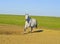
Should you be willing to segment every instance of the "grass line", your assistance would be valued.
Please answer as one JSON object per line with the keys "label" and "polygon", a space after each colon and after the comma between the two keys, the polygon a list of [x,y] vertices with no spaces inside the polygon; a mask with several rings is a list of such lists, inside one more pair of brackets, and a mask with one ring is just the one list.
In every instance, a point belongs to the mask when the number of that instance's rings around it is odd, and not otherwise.
{"label": "grass line", "polygon": [[[38,26],[41,26],[51,28],[59,28],[60,30],[60,17],[53,17],[41,16],[31,16],[31,18],[33,18],[37,19],[38,23]],[[24,16],[20,15],[1,15],[0,13],[0,24],[10,24],[23,26],[25,21]]]}

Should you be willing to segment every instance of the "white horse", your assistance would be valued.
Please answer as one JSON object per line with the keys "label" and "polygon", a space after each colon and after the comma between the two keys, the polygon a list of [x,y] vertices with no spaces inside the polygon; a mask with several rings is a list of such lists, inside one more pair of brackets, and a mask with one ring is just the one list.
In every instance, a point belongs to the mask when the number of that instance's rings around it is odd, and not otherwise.
{"label": "white horse", "polygon": [[35,26],[37,29],[37,23],[36,19],[31,18],[33,19],[31,19],[29,15],[25,15],[25,20],[26,20],[24,29],[24,33],[25,33],[27,28],[30,27],[31,27],[31,33],[33,29]]}

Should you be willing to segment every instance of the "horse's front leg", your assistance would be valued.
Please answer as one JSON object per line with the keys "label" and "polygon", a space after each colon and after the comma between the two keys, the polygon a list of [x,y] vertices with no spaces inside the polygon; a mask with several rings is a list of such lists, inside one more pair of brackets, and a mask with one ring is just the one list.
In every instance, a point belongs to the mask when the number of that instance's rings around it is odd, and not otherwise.
{"label": "horse's front leg", "polygon": [[24,33],[26,33],[26,29],[30,26],[29,25],[26,21],[24,29]]}
{"label": "horse's front leg", "polygon": [[24,28],[24,33],[26,33],[26,28],[27,30],[26,24]]}

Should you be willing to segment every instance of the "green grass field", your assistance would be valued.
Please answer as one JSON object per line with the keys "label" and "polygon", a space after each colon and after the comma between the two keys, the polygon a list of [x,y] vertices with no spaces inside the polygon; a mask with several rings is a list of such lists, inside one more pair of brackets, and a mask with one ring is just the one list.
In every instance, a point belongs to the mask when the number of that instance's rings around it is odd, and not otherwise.
{"label": "green grass field", "polygon": [[[33,18],[37,19],[38,23],[39,28],[40,27],[53,29],[60,29],[60,17],[54,17],[42,16],[31,16],[31,18]],[[25,22],[24,16],[20,15],[6,15],[2,14],[4,15],[0,14],[0,24],[10,24],[17,25],[24,26],[24,22]]]}
{"label": "green grass field", "polygon": [[[28,28],[26,32],[28,34],[24,34],[24,26],[23,28],[24,24],[25,21],[24,16],[20,15],[3,15],[5,14],[1,15],[0,13],[0,44],[60,44],[60,17],[55,17],[41,16],[31,16],[31,18],[33,18],[37,19],[38,23],[38,27],[40,28],[35,29],[37,28],[34,28],[33,33],[29,33],[30,29]],[[41,29],[41,27],[42,27],[42,28]],[[41,30],[42,30],[42,31],[41,32]]]}

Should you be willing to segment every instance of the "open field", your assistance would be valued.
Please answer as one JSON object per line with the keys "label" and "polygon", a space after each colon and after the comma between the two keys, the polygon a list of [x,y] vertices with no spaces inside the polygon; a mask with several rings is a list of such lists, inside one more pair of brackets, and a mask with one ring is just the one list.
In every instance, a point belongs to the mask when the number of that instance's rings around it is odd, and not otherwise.
{"label": "open field", "polygon": [[[37,19],[38,23],[39,28],[40,27],[49,28],[50,29],[51,28],[58,29],[56,30],[60,29],[60,17],[54,17],[42,16],[30,16],[33,18]],[[24,16],[20,15],[21,16],[17,15],[0,15],[0,24],[11,24],[15,25],[24,26],[24,20],[25,22]]]}
{"label": "open field", "polygon": [[27,29],[27,33],[25,35],[23,32],[24,27],[24,23],[25,19],[24,21],[24,16],[14,15],[0,15],[0,44],[60,44],[60,17],[53,17],[39,16],[31,16],[32,18],[36,18],[38,22],[38,29],[34,29],[32,33],[29,33],[30,29],[31,28]]}

